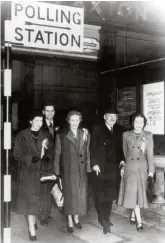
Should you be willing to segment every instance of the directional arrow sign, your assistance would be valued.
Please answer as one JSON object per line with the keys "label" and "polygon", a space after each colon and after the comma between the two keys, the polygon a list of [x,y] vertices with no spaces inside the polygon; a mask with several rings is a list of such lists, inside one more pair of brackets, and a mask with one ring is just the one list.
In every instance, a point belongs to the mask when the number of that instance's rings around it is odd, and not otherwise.
{"label": "directional arrow sign", "polygon": [[39,2],[35,2],[29,1],[25,2],[16,2],[12,1],[12,5],[11,22],[8,26],[5,31],[6,37],[5,41],[9,41],[14,43],[21,44],[28,47],[33,47],[45,49],[49,49],[66,51],[79,52],[83,52],[83,40],[84,18],[84,12],[83,8],[70,7],[61,5]]}

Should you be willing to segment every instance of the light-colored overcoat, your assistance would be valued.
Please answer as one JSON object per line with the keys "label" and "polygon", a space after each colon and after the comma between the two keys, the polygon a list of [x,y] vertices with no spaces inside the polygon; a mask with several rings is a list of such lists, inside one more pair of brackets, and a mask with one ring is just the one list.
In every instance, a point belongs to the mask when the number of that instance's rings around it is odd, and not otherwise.
{"label": "light-colored overcoat", "polygon": [[86,140],[83,139],[83,133],[79,128],[78,131],[77,139],[75,139],[71,131],[67,129],[67,130],[61,132],[56,135],[54,165],[55,172],[58,176],[60,174],[62,178],[62,183],[64,194],[64,214],[67,215],[77,215],[75,214],[81,215],[87,213],[87,173],[90,160],[89,147],[90,137],[89,133]]}
{"label": "light-colored overcoat", "polygon": [[148,206],[147,198],[146,194],[147,180],[148,173],[150,172],[154,173],[154,169],[153,146],[153,135],[149,132],[143,130],[137,138],[136,134],[132,131],[128,131],[123,133],[123,149],[126,161],[126,164],[124,172],[124,176],[121,181],[118,204],[127,208],[135,208],[136,205],[138,205],[142,208],[147,208]]}

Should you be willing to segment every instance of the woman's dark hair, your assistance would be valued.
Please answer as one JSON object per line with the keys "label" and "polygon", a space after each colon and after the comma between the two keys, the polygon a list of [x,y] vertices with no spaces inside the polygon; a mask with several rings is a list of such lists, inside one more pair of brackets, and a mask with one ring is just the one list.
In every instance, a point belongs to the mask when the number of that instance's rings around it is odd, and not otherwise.
{"label": "woman's dark hair", "polygon": [[147,122],[147,120],[145,116],[143,115],[145,114],[139,113],[135,113],[134,115],[133,113],[132,120],[132,126],[134,126],[134,122],[136,117],[140,117],[144,119],[144,128],[146,126]]}
{"label": "woman's dark hair", "polygon": [[31,121],[36,117],[43,117],[42,111],[40,110],[34,109],[36,110],[34,110],[29,114],[28,119],[30,121]]}

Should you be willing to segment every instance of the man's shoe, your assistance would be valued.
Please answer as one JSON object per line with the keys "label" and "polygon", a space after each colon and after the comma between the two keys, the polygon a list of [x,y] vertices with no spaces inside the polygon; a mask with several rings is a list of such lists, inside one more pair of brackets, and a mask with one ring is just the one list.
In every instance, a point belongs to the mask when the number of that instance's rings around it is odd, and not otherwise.
{"label": "man's shoe", "polygon": [[98,223],[102,226],[103,226],[102,221],[102,220],[98,215]]}
{"label": "man's shoe", "polygon": [[112,232],[110,230],[110,226],[108,221],[107,220],[103,220],[102,222],[103,228],[103,233],[106,234]]}
{"label": "man's shoe", "polygon": [[113,226],[113,223],[108,219],[109,226]]}

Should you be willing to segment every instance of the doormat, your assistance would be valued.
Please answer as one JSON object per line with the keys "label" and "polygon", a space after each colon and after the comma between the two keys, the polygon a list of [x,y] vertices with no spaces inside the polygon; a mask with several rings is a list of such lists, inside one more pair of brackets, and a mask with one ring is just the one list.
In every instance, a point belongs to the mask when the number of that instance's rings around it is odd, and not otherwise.
{"label": "doormat", "polygon": [[[77,230],[79,229],[74,228],[74,230],[73,234],[68,234],[71,236],[76,239],[80,240],[80,242],[85,243],[123,243],[129,241],[129,240],[124,237],[118,236],[112,233],[104,234],[103,233],[101,229],[95,226],[90,223],[86,223],[82,225],[82,230]],[[65,233],[67,233],[67,229],[65,227],[64,229]]]}

